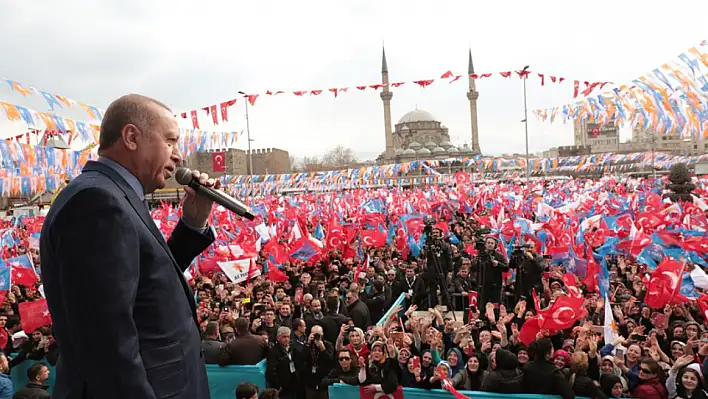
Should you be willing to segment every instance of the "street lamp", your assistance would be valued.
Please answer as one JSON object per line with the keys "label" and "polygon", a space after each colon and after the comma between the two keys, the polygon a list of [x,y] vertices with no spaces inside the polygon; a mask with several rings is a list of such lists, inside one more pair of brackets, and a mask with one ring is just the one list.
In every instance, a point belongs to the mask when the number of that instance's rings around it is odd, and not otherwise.
{"label": "street lamp", "polygon": [[247,124],[247,128],[248,154],[248,160],[249,164],[248,173],[249,175],[253,174],[252,156],[251,145],[250,130],[250,126],[248,110],[248,106],[249,102],[248,99],[248,95],[242,91],[237,92],[242,95],[244,99],[245,107],[245,116]]}
{"label": "street lamp", "polygon": [[527,101],[527,91],[526,87],[527,75],[524,73],[528,70],[529,66],[527,64],[522,70],[520,75],[523,80],[524,111],[524,118],[522,121],[525,126],[525,148],[526,170],[526,174],[527,190],[530,194],[530,175],[529,152],[528,129]]}

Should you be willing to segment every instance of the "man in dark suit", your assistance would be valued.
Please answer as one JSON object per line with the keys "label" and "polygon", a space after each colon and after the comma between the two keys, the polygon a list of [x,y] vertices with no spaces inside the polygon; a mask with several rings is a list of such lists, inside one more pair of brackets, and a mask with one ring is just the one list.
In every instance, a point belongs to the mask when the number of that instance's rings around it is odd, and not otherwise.
{"label": "man in dark suit", "polygon": [[247,319],[243,318],[238,318],[235,323],[237,335],[226,347],[221,363],[223,365],[254,365],[266,358],[269,347],[263,336],[251,334],[249,330],[249,323]]}
{"label": "man in dark suit", "polygon": [[[58,195],[45,220],[41,240],[42,278],[56,337],[61,350],[53,396],[58,399],[89,398],[179,398],[202,399],[210,396],[204,360],[202,355],[193,294],[182,274],[193,259],[214,241],[214,233],[207,223],[213,203],[186,187],[181,219],[166,243],[150,215],[144,195],[163,187],[182,160],[178,150],[179,132],[176,120],[168,107],[155,100],[137,95],[127,95],[113,102],[106,111],[101,125],[98,162],[88,162],[81,173]],[[203,184],[219,188],[219,183],[195,171],[194,176]]]}

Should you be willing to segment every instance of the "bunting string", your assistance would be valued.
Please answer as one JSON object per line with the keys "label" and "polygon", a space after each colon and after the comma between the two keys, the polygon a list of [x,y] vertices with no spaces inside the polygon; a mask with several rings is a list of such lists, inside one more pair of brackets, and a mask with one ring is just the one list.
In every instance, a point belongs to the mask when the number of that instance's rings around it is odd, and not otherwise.
{"label": "bunting string", "polygon": [[645,130],[651,129],[658,133],[680,136],[708,137],[708,46],[708,41],[704,40],[700,45],[691,48],[674,59],[627,83],[596,95],[590,95],[583,99],[572,103],[545,109],[532,111],[540,120],[552,122],[559,120],[565,122],[571,120],[590,121],[605,125],[623,125],[628,124],[633,127],[639,127]]}

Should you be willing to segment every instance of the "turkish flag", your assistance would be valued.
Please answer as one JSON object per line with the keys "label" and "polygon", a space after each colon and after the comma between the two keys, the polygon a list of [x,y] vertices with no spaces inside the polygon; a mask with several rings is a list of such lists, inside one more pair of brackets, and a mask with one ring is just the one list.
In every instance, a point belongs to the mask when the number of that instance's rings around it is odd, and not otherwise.
{"label": "turkish flag", "polygon": [[22,327],[24,332],[30,334],[40,327],[52,325],[51,315],[48,310],[47,302],[44,298],[33,302],[23,302],[18,305]]}
{"label": "turkish flag", "polygon": [[387,240],[386,233],[378,231],[370,230],[363,230],[361,233],[361,237],[363,245],[367,247],[383,247],[386,243]]}
{"label": "turkish flag", "polygon": [[21,285],[27,287],[34,287],[35,283],[39,280],[36,274],[33,270],[21,266],[15,265],[11,265],[11,280],[12,284]]}
{"label": "turkish flag", "polygon": [[225,172],[225,152],[221,151],[222,152],[213,152],[212,155],[212,167],[214,172]]}
{"label": "turkish flag", "polygon": [[585,299],[581,296],[564,296],[558,296],[550,308],[543,310],[538,314],[542,316],[539,324],[542,329],[557,330],[562,330],[572,327],[577,320],[587,316],[587,312],[584,307]]}
{"label": "turkish flag", "polygon": [[667,257],[663,260],[651,274],[644,300],[644,301],[650,308],[655,309],[662,308],[672,300],[680,290],[683,268],[683,263]]}
{"label": "turkish flag", "polygon": [[469,175],[463,172],[458,172],[454,174],[454,176],[456,180],[456,184],[459,186],[465,185],[470,183]]}
{"label": "turkish flag", "polygon": [[289,279],[287,275],[280,270],[274,265],[272,265],[268,270],[268,280],[274,282],[284,282],[288,280]]}
{"label": "turkish flag", "polygon": [[373,393],[366,392],[365,387],[360,386],[360,398],[363,399],[402,399],[404,398],[402,390],[399,385],[393,393],[386,394],[382,392],[371,392]]}
{"label": "turkish flag", "polygon": [[197,112],[196,110],[192,110],[191,112],[190,110],[190,114],[194,130],[195,129],[199,129],[199,124]]}

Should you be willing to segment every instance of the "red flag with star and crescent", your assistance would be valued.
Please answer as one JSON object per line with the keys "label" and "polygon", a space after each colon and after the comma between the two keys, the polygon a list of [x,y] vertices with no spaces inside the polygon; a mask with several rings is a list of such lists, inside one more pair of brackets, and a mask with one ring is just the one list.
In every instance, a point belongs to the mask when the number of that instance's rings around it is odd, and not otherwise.
{"label": "red flag with star and crescent", "polygon": [[367,392],[366,387],[360,386],[360,398],[363,399],[404,399],[402,388],[399,385],[396,390],[388,394],[381,392]]}
{"label": "red flag with star and crescent", "polygon": [[213,171],[216,172],[225,172],[225,152],[221,151],[219,152],[213,152],[212,155],[212,161]]}
{"label": "red flag with star and crescent", "polygon": [[48,309],[47,302],[45,299],[35,301],[29,302],[23,302],[18,305],[23,331],[30,334],[40,327],[52,325],[51,316]]}

